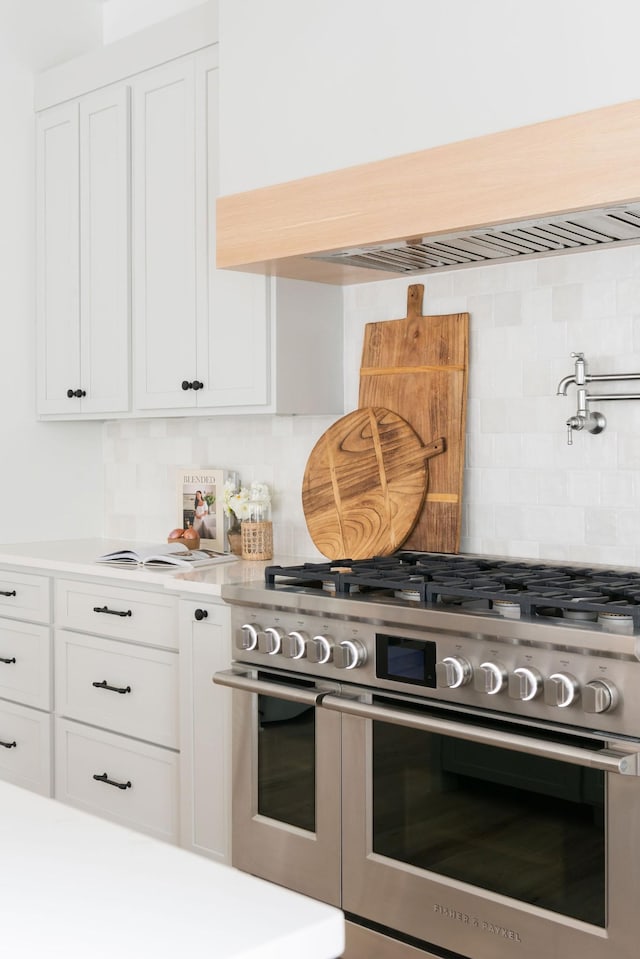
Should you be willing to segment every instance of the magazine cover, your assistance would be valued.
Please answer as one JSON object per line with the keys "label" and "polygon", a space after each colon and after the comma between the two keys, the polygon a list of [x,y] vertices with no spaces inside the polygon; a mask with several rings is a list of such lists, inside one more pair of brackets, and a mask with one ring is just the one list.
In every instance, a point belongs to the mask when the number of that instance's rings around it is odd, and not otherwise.
{"label": "magazine cover", "polygon": [[178,500],[178,526],[184,529],[191,527],[200,537],[203,548],[210,548],[219,552],[229,551],[226,533],[228,521],[224,513],[224,484],[227,479],[236,480],[236,472],[227,470],[199,467],[189,467],[178,470],[177,488]]}

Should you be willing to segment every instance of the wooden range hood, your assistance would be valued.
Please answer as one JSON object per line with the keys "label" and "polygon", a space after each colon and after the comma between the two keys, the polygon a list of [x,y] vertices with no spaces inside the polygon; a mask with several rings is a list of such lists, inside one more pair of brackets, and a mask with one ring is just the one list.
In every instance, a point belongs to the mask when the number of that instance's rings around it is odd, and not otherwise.
{"label": "wooden range hood", "polygon": [[507,259],[516,256],[540,256],[609,244],[640,242],[640,99],[239,194],[220,197],[217,202],[217,267],[337,284],[348,284]]}

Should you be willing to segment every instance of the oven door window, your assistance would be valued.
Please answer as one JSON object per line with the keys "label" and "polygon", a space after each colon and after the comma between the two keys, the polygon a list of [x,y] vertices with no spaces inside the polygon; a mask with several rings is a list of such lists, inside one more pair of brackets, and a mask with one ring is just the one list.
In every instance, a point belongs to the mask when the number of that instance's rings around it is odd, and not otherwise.
{"label": "oven door window", "polygon": [[377,721],[373,723],[373,851],[380,855],[602,927],[605,923],[605,774],[600,771]]}
{"label": "oven door window", "polygon": [[258,813],[263,816],[283,822],[311,832],[316,832],[316,792],[315,775],[316,763],[315,708],[265,695],[258,695]]}

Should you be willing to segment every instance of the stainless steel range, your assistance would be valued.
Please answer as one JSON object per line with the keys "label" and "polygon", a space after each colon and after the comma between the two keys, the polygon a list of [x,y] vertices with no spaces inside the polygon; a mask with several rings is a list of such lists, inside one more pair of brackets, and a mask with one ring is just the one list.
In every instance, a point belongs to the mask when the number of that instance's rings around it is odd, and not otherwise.
{"label": "stainless steel range", "polygon": [[232,605],[235,663],[214,681],[234,688],[233,751],[233,863],[240,868],[341,906],[349,918],[346,956],[373,959],[456,955],[476,959],[561,955],[570,959],[636,959],[640,930],[640,572],[404,552],[371,561],[345,561],[266,568],[265,583],[223,588],[223,597]]}

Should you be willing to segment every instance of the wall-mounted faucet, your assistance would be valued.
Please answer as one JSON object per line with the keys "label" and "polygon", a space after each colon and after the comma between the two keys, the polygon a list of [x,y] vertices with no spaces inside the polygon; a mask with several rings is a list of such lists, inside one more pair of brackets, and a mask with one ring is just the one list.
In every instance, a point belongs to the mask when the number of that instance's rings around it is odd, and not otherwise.
{"label": "wall-mounted faucet", "polygon": [[588,403],[594,400],[606,401],[640,399],[640,394],[621,393],[617,394],[589,394],[586,389],[586,384],[590,382],[619,381],[640,380],[640,373],[602,374],[591,374],[587,372],[584,354],[575,352],[570,355],[575,359],[575,366],[574,373],[561,379],[557,388],[557,395],[567,396],[568,386],[574,383],[577,387],[577,410],[575,415],[570,417],[566,422],[567,430],[567,441],[570,446],[573,441],[573,432],[585,429],[594,434],[602,433],[606,426],[606,419],[603,414],[588,409]]}

